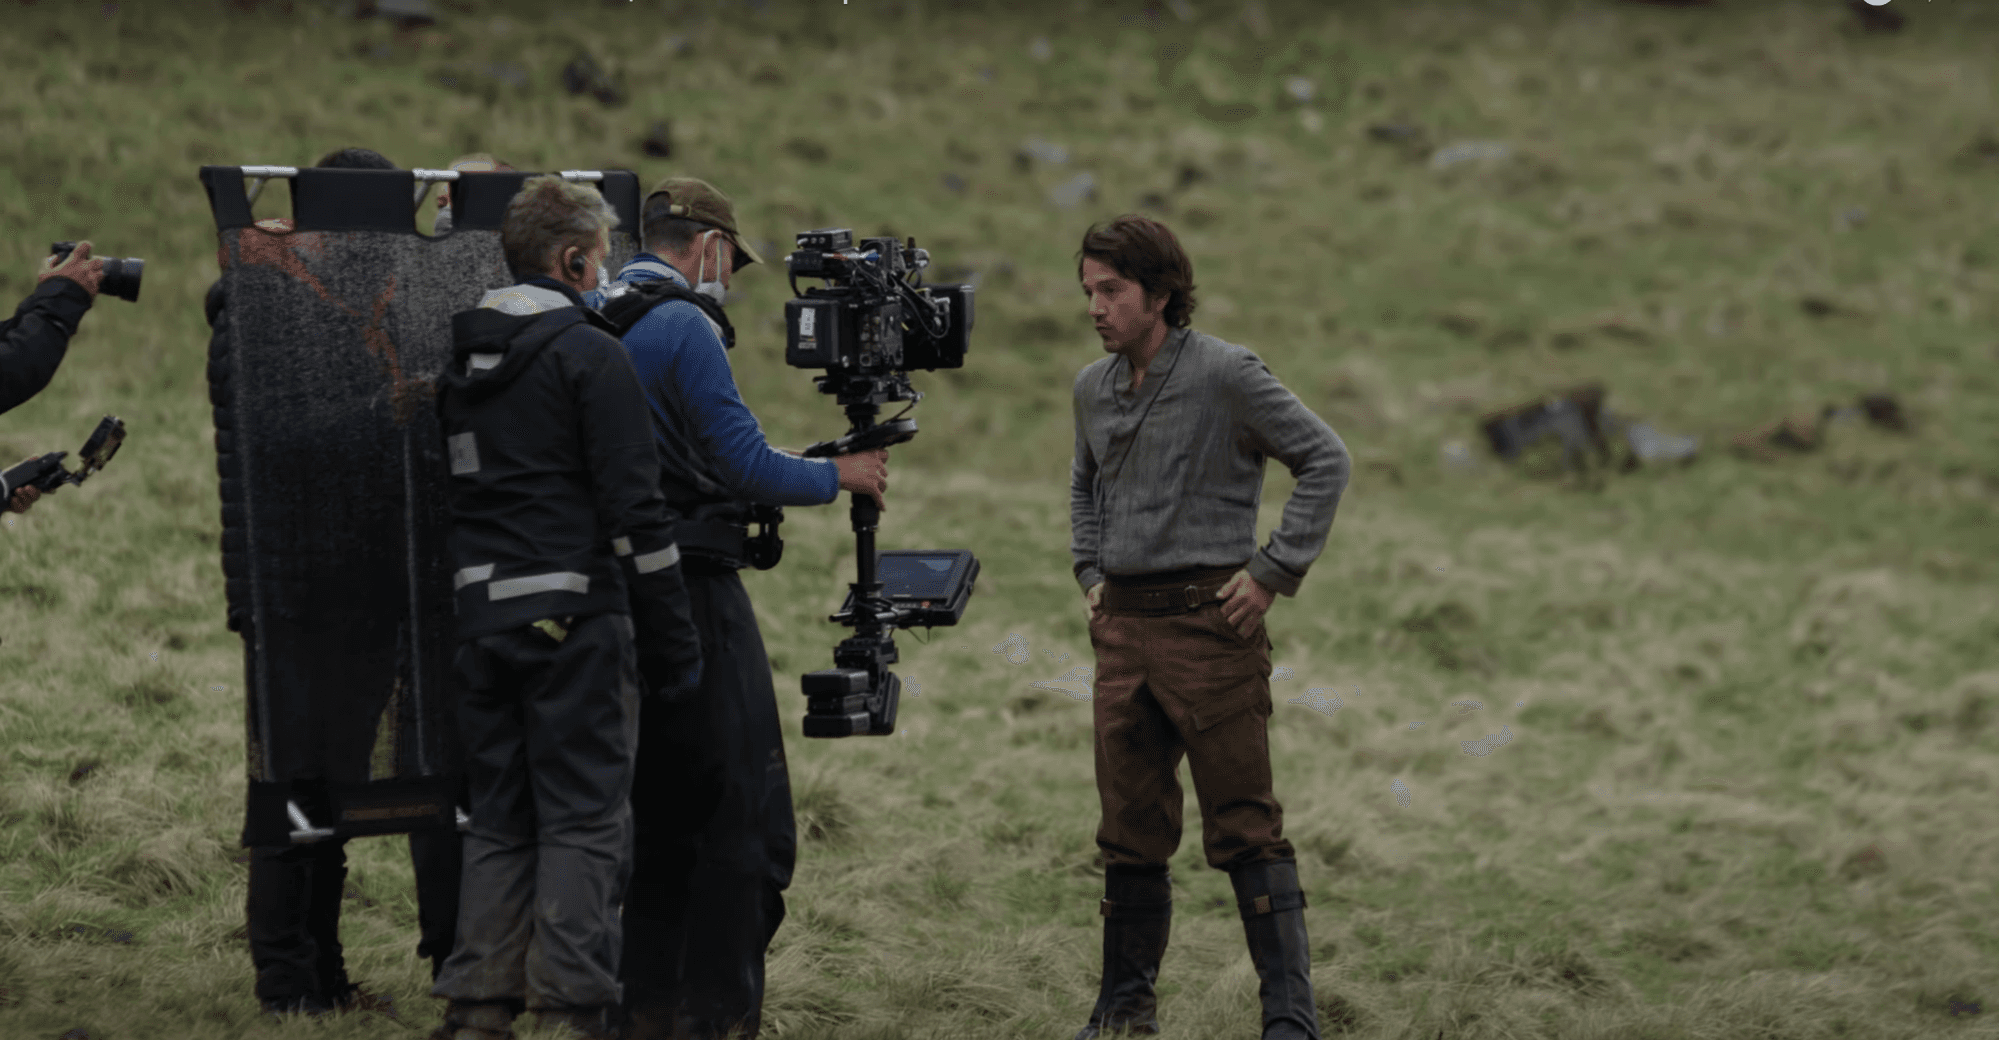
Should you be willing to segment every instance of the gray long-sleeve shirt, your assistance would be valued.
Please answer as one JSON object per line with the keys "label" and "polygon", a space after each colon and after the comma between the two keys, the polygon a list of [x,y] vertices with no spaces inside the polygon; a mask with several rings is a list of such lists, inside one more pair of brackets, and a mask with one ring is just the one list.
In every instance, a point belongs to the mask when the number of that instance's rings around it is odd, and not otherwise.
{"label": "gray long-sleeve shirt", "polygon": [[[1136,393],[1131,392],[1131,367],[1122,356],[1109,356],[1083,368],[1074,385],[1076,444],[1071,472],[1072,553],[1076,575],[1085,592],[1108,574],[1119,576],[1246,563],[1250,576],[1279,593],[1294,596],[1309,567],[1323,549],[1350,471],[1350,458],[1339,436],[1273,376],[1261,359],[1247,349],[1189,329],[1171,330]],[[1256,528],[1266,456],[1284,463],[1298,483],[1267,546],[1256,548]]]}

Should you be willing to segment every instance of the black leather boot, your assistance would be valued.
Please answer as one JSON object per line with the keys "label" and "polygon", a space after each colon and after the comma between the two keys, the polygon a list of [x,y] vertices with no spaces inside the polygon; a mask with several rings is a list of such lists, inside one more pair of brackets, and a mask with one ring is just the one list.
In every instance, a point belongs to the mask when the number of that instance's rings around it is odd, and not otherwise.
{"label": "black leather boot", "polygon": [[1262,1038],[1319,1038],[1319,1029],[1310,976],[1310,951],[1303,913],[1306,901],[1298,882],[1295,859],[1285,859],[1248,864],[1230,871],[1251,955],[1259,980],[1263,1019]]}
{"label": "black leather boot", "polygon": [[1075,1037],[1079,1039],[1093,1039],[1116,1030],[1138,1036],[1159,1034],[1154,986],[1170,931],[1172,904],[1170,875],[1166,865],[1142,866],[1110,865],[1106,873],[1106,897],[1099,906],[1105,925],[1103,945],[1104,965],[1100,995],[1088,1023]]}

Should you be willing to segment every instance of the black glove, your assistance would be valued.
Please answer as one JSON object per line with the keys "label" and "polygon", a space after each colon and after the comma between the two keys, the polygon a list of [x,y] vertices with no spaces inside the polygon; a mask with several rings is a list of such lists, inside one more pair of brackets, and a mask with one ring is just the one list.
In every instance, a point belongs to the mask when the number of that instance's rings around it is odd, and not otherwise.
{"label": "black glove", "polygon": [[679,664],[662,655],[641,654],[639,667],[647,693],[668,704],[676,703],[698,691],[704,665],[698,658],[690,665]]}
{"label": "black glove", "polygon": [[630,593],[641,674],[649,692],[660,694],[668,703],[698,687],[703,662],[699,637],[691,615],[691,604],[678,563],[662,570],[630,578]]}

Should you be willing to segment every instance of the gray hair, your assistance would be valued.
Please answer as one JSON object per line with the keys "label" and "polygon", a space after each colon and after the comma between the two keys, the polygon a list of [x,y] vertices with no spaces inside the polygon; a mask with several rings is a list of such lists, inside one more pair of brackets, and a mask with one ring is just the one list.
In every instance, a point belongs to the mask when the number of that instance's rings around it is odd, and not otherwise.
{"label": "gray hair", "polygon": [[562,252],[572,246],[587,252],[596,246],[599,234],[616,225],[619,218],[601,193],[592,186],[567,181],[555,175],[542,175],[528,179],[508,205],[500,239],[507,264],[516,277],[528,277],[551,269]]}

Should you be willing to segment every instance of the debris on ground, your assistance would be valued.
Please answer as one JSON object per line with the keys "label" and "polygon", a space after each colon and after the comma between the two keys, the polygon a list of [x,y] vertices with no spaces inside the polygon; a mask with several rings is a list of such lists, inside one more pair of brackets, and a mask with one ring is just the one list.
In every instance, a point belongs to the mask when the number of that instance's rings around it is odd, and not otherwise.
{"label": "debris on ground", "polygon": [[671,158],[673,151],[670,121],[661,120],[653,123],[646,136],[641,143],[641,150],[647,156],[653,158]]}
{"label": "debris on ground", "polygon": [[1649,463],[1680,462],[1688,465],[1697,457],[1698,439],[1688,436],[1661,434],[1648,424],[1634,422],[1624,426],[1624,433],[1630,452],[1623,467],[1628,471]]}
{"label": "debris on ground", "polygon": [[1026,140],[1016,154],[1017,163],[1024,169],[1031,168],[1032,161],[1038,161],[1052,165],[1064,165],[1069,161],[1070,153],[1065,147],[1052,143],[1041,137],[1035,136]]}
{"label": "debris on ground", "polygon": [[1518,458],[1527,447],[1548,437],[1561,440],[1565,468],[1580,468],[1587,453],[1593,453],[1603,461],[1608,461],[1611,449],[1599,417],[1606,389],[1602,383],[1587,383],[1489,413],[1480,418],[1480,425],[1496,455],[1507,462]]}
{"label": "debris on ground", "polygon": [[1446,469],[1463,472],[1476,469],[1477,463],[1465,442],[1461,440],[1452,440],[1444,443],[1440,448],[1440,459]]}
{"label": "debris on ground", "polygon": [[561,75],[565,89],[572,95],[588,93],[606,106],[616,107],[625,103],[627,97],[622,87],[588,55],[584,54],[573,58],[563,69]]}
{"label": "debris on ground", "polygon": [[1902,412],[1898,400],[1886,393],[1862,394],[1859,401],[1869,420],[1877,425],[1898,432],[1906,432],[1909,428],[1909,424]]}
{"label": "debris on ground", "polygon": [[1823,412],[1799,411],[1737,435],[1731,440],[1731,447],[1739,455],[1759,461],[1769,462],[1782,458],[1783,451],[1808,452],[1816,450],[1821,445],[1825,420],[1834,410],[1829,408]]}
{"label": "debris on ground", "polygon": [[1433,170],[1442,170],[1468,161],[1501,159],[1511,154],[1510,146],[1498,141],[1462,141],[1440,148],[1431,156],[1430,165]]}
{"label": "debris on ground", "polygon": [[941,179],[941,184],[944,189],[955,194],[961,194],[967,189],[967,183],[961,175],[953,172],[946,172]]}
{"label": "debris on ground", "polygon": [[1049,61],[1053,55],[1052,47],[1047,37],[1041,36],[1033,39],[1029,47],[1029,54],[1035,61],[1044,63]]}
{"label": "debris on ground", "polygon": [[1873,425],[1899,433],[1909,432],[1910,425],[1897,399],[1884,391],[1859,395],[1856,406],[1846,407],[1828,403],[1816,413],[1801,410],[1738,435],[1730,442],[1737,454],[1759,461],[1769,462],[1782,458],[1784,452],[1811,452],[1822,445],[1828,428],[1863,416]]}
{"label": "debris on ground", "polygon": [[1057,207],[1065,209],[1073,208],[1083,202],[1094,200],[1097,194],[1096,183],[1093,175],[1086,171],[1055,187],[1049,193],[1050,202]]}
{"label": "debris on ground", "polygon": [[1310,103],[1316,95],[1316,85],[1313,80],[1303,76],[1291,76],[1285,81],[1284,90],[1286,95],[1294,102],[1301,105]]}

